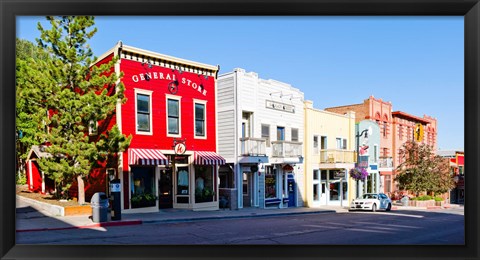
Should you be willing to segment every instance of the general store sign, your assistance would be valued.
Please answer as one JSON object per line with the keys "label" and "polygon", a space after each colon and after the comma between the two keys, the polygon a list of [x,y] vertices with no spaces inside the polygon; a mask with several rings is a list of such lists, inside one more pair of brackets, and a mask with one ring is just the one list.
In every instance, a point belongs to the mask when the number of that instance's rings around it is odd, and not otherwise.
{"label": "general store sign", "polygon": [[177,80],[181,84],[189,87],[197,91],[203,95],[203,96],[207,96],[207,91],[201,83],[202,82],[196,82],[193,80],[183,77],[177,79],[176,75],[173,73],[165,73],[157,71],[151,71],[151,72],[135,74],[131,78],[133,82],[137,83],[141,81],[160,80],[174,81]]}
{"label": "general store sign", "polygon": [[285,112],[294,113],[295,111],[295,106],[279,102],[272,101],[270,100],[266,100],[266,108],[272,109]]}

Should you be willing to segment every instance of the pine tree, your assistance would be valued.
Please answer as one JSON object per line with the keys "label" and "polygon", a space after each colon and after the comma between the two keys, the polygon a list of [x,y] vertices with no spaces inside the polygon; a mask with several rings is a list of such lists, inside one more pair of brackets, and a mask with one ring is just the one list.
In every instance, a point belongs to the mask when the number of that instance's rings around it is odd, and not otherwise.
{"label": "pine tree", "polygon": [[432,150],[432,147],[425,144],[419,144],[413,141],[409,141],[404,144],[400,151],[400,164],[396,170],[398,174],[395,180],[399,183],[400,189],[407,190],[414,192],[418,195],[420,192],[433,193],[444,193],[455,186],[450,174],[448,162],[439,156],[434,154]]}
{"label": "pine tree", "polygon": [[46,60],[48,58],[47,54],[43,52],[33,43],[26,40],[16,39],[16,131],[17,135],[16,144],[16,151],[18,170],[18,174],[24,174],[24,162],[32,145],[39,145],[42,141],[37,134],[45,129],[42,122],[46,115],[45,107],[41,104],[41,100],[45,98],[36,83],[40,80],[34,68],[37,62]]}
{"label": "pine tree", "polygon": [[[47,127],[47,131],[37,131],[37,136],[48,144],[47,152],[54,156],[47,158],[42,158],[38,160],[40,168],[56,182],[57,196],[63,198],[69,198],[68,190],[73,182],[78,181],[78,201],[81,205],[85,202],[83,180],[98,161],[106,160],[109,155],[123,151],[129,144],[131,137],[127,138],[120,133],[117,128],[107,129],[108,119],[113,116],[118,102],[122,104],[126,102],[123,85],[119,80],[120,75],[115,74],[113,69],[116,59],[101,65],[92,65],[95,59],[92,51],[87,43],[96,33],[96,28],[90,29],[94,24],[94,17],[80,16],[65,16],[61,17],[46,17],[51,24],[51,29],[44,29],[40,23],[37,25],[42,37],[36,41],[43,52],[48,53],[48,59],[36,61],[34,65],[36,89],[39,91],[36,98],[40,103],[38,113]],[[109,146],[104,145],[105,140],[117,141],[121,144]],[[97,122],[99,135],[91,134],[91,129],[97,127]],[[117,151],[111,149],[117,147]]]}

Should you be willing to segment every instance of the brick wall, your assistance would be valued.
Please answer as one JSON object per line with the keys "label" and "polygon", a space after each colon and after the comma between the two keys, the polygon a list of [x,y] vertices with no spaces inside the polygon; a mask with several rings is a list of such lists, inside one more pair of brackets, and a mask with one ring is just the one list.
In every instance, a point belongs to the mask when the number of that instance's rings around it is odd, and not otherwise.
{"label": "brick wall", "polygon": [[365,102],[361,104],[356,104],[343,106],[335,107],[325,108],[326,111],[332,112],[340,114],[344,114],[348,112],[353,111],[355,112],[355,122],[357,123],[369,117],[369,108],[368,103]]}

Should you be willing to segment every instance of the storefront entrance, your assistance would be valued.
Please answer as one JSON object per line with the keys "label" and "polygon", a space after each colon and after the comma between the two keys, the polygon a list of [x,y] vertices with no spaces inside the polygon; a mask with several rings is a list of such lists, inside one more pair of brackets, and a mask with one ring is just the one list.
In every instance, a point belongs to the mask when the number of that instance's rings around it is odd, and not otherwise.
{"label": "storefront entrance", "polygon": [[159,189],[159,207],[160,209],[171,208],[173,207],[173,191],[172,174],[172,170],[170,167],[169,169],[163,170],[160,171],[160,177],[158,185]]}
{"label": "storefront entrance", "polygon": [[289,174],[288,177],[288,207],[296,207],[296,184],[293,175]]}
{"label": "storefront entrance", "polygon": [[252,194],[253,188],[253,181],[252,174],[249,172],[243,172],[243,207],[250,207],[252,206],[253,192]]}

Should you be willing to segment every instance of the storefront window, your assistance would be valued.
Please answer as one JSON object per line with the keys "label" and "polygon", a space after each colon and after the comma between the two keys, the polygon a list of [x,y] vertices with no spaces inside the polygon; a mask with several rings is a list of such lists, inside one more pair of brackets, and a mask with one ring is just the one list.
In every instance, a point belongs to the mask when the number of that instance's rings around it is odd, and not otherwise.
{"label": "storefront window", "polygon": [[178,167],[177,176],[177,194],[180,195],[187,195],[189,194],[188,190],[189,190],[189,177],[188,167]]}
{"label": "storefront window", "polygon": [[327,180],[327,170],[321,170],[321,180]]}
{"label": "storefront window", "polygon": [[275,171],[272,170],[271,167],[267,167],[266,169],[265,180],[265,198],[275,198],[277,197],[276,190],[276,176]]}
{"label": "storefront window", "polygon": [[336,182],[334,183],[330,183],[330,200],[333,201],[338,201],[340,198],[339,199],[340,182]]}
{"label": "storefront window", "polygon": [[195,166],[195,203],[208,202],[212,202],[214,197],[213,172],[213,166]]}
{"label": "storefront window", "polygon": [[391,193],[391,175],[385,175],[385,192],[389,193],[390,191]]}
{"label": "storefront window", "polygon": [[131,174],[131,204],[132,208],[136,208],[149,207],[156,206],[156,199],[157,201],[155,186],[155,180],[154,167],[133,167]]}
{"label": "storefront window", "polygon": [[318,201],[319,199],[319,192],[318,194],[319,188],[319,184],[314,184],[313,187],[313,199],[314,201]]}

